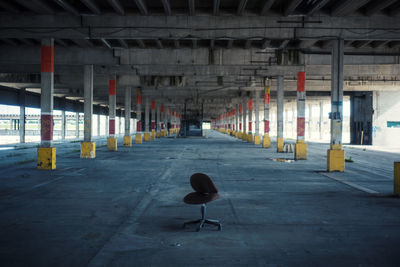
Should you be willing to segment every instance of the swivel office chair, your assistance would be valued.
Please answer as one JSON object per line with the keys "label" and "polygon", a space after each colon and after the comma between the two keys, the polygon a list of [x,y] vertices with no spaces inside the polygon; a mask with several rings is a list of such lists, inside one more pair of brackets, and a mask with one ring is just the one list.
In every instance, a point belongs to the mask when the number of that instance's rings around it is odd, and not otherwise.
{"label": "swivel office chair", "polygon": [[204,224],[211,224],[217,226],[219,231],[222,229],[222,224],[217,220],[206,219],[206,203],[207,203],[219,198],[218,190],[215,185],[212,181],[210,177],[205,174],[199,173],[194,173],[190,178],[190,183],[195,192],[187,194],[184,198],[184,202],[188,204],[197,205],[201,204],[201,214],[202,218],[194,221],[185,222],[183,225],[184,228],[188,224],[195,224],[199,223],[199,225],[196,230],[199,231],[204,227]]}

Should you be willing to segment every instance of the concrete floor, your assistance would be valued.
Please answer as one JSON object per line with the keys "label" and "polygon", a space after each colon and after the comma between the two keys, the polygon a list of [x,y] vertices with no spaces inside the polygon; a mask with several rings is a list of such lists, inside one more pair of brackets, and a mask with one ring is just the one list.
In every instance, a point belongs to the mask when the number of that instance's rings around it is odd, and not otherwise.
{"label": "concrete floor", "polygon": [[[288,163],[274,161],[270,158],[286,157],[291,158],[292,154],[277,154],[274,149],[267,150],[209,130],[206,138],[189,138],[185,139],[165,138],[130,148],[120,147],[118,152],[107,152],[106,147],[98,148],[96,160],[79,159],[79,143],[59,145],[57,152],[57,171],[36,171],[35,162],[18,162],[18,156],[7,156],[10,151],[1,151],[0,192],[0,266],[400,266],[400,199],[392,197],[393,161],[400,159],[400,154],[350,148],[346,150],[347,156],[351,155],[354,162],[347,164],[345,173],[325,173],[327,144],[309,144],[308,160]],[[194,227],[181,228],[183,222],[200,217],[200,207],[183,204],[182,199],[190,191],[189,176],[195,172],[204,172],[210,175],[220,190],[221,198],[208,205],[209,218],[220,219],[224,229],[220,232],[209,225],[199,233],[194,231]],[[36,148],[26,148],[24,153],[35,153]]]}

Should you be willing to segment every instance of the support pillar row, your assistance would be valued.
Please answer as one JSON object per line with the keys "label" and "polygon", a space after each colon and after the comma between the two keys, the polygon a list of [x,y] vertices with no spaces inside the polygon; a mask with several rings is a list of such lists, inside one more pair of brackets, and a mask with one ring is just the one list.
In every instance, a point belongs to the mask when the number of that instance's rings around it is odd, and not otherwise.
{"label": "support pillar row", "polygon": [[141,89],[137,89],[136,104],[136,116],[137,122],[136,127],[135,144],[142,144],[142,120],[141,122],[142,116],[141,108],[142,100]]}
{"label": "support pillar row", "polygon": [[327,152],[327,171],[331,172],[335,171],[344,172],[345,166],[345,154],[342,148],[342,131],[343,109],[343,89],[344,47],[344,40],[334,40],[332,44],[332,56],[331,60],[332,64],[331,85],[331,111],[330,115],[331,125],[331,135],[330,148]]}
{"label": "support pillar row", "polygon": [[131,91],[132,91],[131,87],[126,87],[125,90],[125,128],[124,126],[125,129],[123,141],[123,145],[126,147],[131,147],[132,145],[132,139],[130,126],[131,114]]}
{"label": "support pillar row", "polygon": [[278,84],[277,93],[277,152],[284,152],[283,125],[283,120],[284,100],[284,77],[282,76],[278,76],[278,81],[277,79]]}
{"label": "support pillar row", "polygon": [[53,134],[53,105],[54,83],[54,38],[44,38],[41,43],[41,141],[40,146],[38,149],[38,158],[37,165],[38,169],[42,169],[51,170],[56,169],[56,148],[52,146]]}
{"label": "support pillar row", "polygon": [[81,143],[81,149],[80,158],[96,158],[96,143],[92,141],[92,128],[93,122],[92,124],[93,106],[93,65],[85,65],[84,68],[84,139]]}
{"label": "support pillar row", "polygon": [[114,76],[113,78],[109,80],[109,136],[107,140],[107,146],[109,151],[117,151],[117,139],[115,135],[115,128],[116,102],[116,77]]}
{"label": "support pillar row", "polygon": [[295,159],[298,160],[303,159],[307,159],[307,145],[305,141],[305,103],[306,99],[305,86],[305,72],[299,72],[297,82],[297,139],[295,147]]}
{"label": "support pillar row", "polygon": [[[269,119],[270,99],[270,86],[269,84],[265,86],[264,91],[264,129],[263,144],[263,148],[270,148],[271,140],[270,142],[269,129]],[[264,82],[267,84],[269,81]]]}

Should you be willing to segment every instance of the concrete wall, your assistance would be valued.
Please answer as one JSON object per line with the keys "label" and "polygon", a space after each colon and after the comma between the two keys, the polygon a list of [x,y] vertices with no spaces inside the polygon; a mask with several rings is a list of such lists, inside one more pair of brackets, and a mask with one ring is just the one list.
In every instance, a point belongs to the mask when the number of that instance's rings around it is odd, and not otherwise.
{"label": "concrete wall", "polygon": [[373,126],[373,145],[385,146],[398,147],[400,148],[400,128],[391,128],[387,127],[387,121],[395,121],[400,122],[400,91],[378,91],[374,92],[373,99],[374,103]]}

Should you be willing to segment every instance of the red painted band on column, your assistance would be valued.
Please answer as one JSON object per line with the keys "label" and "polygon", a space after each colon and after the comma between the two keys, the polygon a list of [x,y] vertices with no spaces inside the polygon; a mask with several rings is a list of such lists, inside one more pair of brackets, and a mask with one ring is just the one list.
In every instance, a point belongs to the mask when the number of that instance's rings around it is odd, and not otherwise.
{"label": "red painted band on column", "polygon": [[239,123],[239,129],[241,132],[242,128],[242,123]]}
{"label": "red painted band on column", "polygon": [[109,80],[109,95],[116,95],[116,80]]}
{"label": "red painted band on column", "polygon": [[241,104],[239,107],[239,113],[242,113],[242,110],[243,108]]}
{"label": "red painted band on column", "polygon": [[248,102],[248,110],[252,110],[252,108],[253,102],[251,98]]}
{"label": "red painted band on column", "polygon": [[41,140],[44,141],[49,141],[53,140],[53,115],[41,115]]}
{"label": "red painted band on column", "polygon": [[41,49],[41,72],[54,72],[54,46],[42,46]]}
{"label": "red painted band on column", "polygon": [[269,133],[269,121],[267,120],[265,121],[264,122],[264,131],[265,133]]}
{"label": "red painted band on column", "polygon": [[140,132],[141,132],[141,121],[137,121],[137,130],[135,131]]}
{"label": "red painted band on column", "polygon": [[298,90],[300,92],[305,91],[305,72],[298,72],[297,87],[297,92]]}
{"label": "red painted band on column", "polygon": [[161,129],[164,130],[164,123],[161,123]]}
{"label": "red painted band on column", "polygon": [[235,125],[233,123],[233,131],[235,131]]}
{"label": "red painted band on column", "polygon": [[136,104],[141,104],[142,103],[141,99],[141,95],[137,95],[136,100]]}
{"label": "red painted band on column", "polygon": [[297,118],[297,136],[304,137],[305,133],[305,118]]}
{"label": "red painted band on column", "polygon": [[151,109],[154,110],[155,110],[156,107],[154,106],[156,106],[155,101],[152,101],[152,105]]}
{"label": "red painted band on column", "polygon": [[252,122],[250,122],[248,123],[249,127],[248,126],[250,132],[251,130],[252,132]]}
{"label": "red painted band on column", "polygon": [[151,129],[154,130],[155,128],[155,123],[153,120],[151,123]]}
{"label": "red painted band on column", "polygon": [[236,109],[233,109],[232,112],[233,115],[236,115]]}
{"label": "red painted band on column", "polygon": [[113,119],[109,119],[109,135],[115,135],[115,120]]}
{"label": "red painted band on column", "polygon": [[161,112],[164,112],[164,105],[162,105],[161,108]]}

